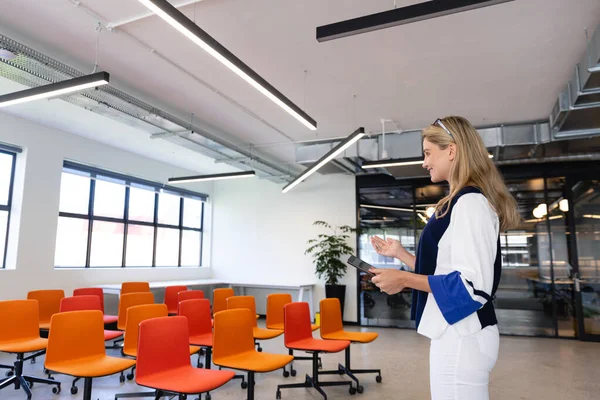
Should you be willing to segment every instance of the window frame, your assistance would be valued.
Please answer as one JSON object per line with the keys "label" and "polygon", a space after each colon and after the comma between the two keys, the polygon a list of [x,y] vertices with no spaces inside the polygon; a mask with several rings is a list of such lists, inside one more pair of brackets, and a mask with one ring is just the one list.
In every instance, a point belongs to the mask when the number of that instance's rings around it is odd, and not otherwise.
{"label": "window frame", "polygon": [[[55,265],[54,269],[95,268],[101,269],[110,268],[181,268],[183,242],[182,237],[185,230],[194,231],[200,233],[200,250],[198,267],[202,267],[204,236],[204,218],[207,195],[133,177],[65,161],[61,173],[72,173],[68,170],[89,174],[90,181],[87,214],[83,214],[60,211],[58,217],[84,219],[88,221],[86,257],[84,266],[65,266]],[[90,266],[94,221],[98,221],[123,224],[123,246],[120,267]],[[98,179],[103,180],[108,177],[125,183],[114,182],[125,187],[123,218],[119,218],[94,215],[94,208],[96,185]],[[127,240],[130,225],[141,225],[153,228],[152,265],[126,265],[127,259]],[[177,265],[168,266],[156,265],[156,257],[158,233],[159,228],[177,229],[179,241],[178,252],[178,261]],[[154,196],[153,222],[129,219],[130,197],[131,186],[138,189],[153,191]],[[179,196],[179,220],[177,224],[158,223],[158,214],[161,192]],[[185,198],[201,201],[202,205],[200,219],[200,228],[186,227],[183,223]],[[197,266],[183,266],[183,268],[193,268]]]}
{"label": "window frame", "polygon": [[4,253],[2,256],[2,264],[0,267],[0,269],[6,269],[6,262],[8,250],[9,236],[12,213],[12,203],[13,199],[14,183],[16,164],[17,153],[13,151],[6,150],[0,147],[0,153],[12,156],[11,171],[10,176],[8,196],[7,203],[6,205],[0,204],[0,211],[7,211],[7,222],[5,238],[4,249]]}

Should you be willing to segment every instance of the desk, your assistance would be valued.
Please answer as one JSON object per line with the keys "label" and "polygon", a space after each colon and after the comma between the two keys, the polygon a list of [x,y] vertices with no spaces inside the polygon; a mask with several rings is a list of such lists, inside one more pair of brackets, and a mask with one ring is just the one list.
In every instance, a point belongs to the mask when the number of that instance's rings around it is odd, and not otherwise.
{"label": "desk", "polygon": [[[310,284],[306,283],[293,285],[289,284],[279,285],[281,284],[269,284],[265,283],[259,284],[237,281],[214,279],[200,279],[196,280],[162,281],[149,282],[150,289],[163,289],[169,286],[181,285],[189,287],[200,286],[213,286],[226,285],[232,288],[238,288],[238,295],[245,295],[247,289],[281,290],[290,291],[298,290],[298,295],[294,301],[301,301],[308,302],[310,310],[311,320],[314,321],[313,298],[313,290],[314,284]],[[104,294],[119,295],[120,293],[121,284],[106,284],[93,286],[103,289]]]}

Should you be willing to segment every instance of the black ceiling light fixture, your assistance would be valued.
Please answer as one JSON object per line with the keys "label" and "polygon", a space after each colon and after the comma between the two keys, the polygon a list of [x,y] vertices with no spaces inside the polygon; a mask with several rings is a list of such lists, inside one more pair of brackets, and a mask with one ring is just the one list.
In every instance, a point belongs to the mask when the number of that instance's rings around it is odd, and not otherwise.
{"label": "black ceiling light fixture", "polygon": [[365,16],[317,27],[316,32],[318,41],[322,42],[392,27],[462,12],[509,2],[515,0],[434,0],[425,2]]}
{"label": "black ceiling light fixture", "polygon": [[252,86],[311,130],[317,130],[317,122],[248,66],[222,45],[166,0],[137,0],[174,28],[212,56]]}
{"label": "black ceiling light fixture", "polygon": [[189,176],[170,178],[169,177],[168,182],[174,184],[179,183],[198,182],[205,181],[222,180],[227,179],[248,178],[253,177],[256,175],[255,171],[242,171],[244,172],[225,173],[219,174],[203,175]]}

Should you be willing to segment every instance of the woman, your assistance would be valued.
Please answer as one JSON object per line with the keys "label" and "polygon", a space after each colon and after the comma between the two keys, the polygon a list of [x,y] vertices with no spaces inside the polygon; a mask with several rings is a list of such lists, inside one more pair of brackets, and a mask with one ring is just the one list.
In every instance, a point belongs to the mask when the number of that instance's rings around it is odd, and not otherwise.
{"label": "woman", "polygon": [[491,160],[479,134],[466,119],[459,117],[447,117],[439,120],[422,131],[424,160],[423,167],[429,171],[432,182],[449,181],[450,193],[437,204],[435,212],[422,231],[416,256],[411,254],[396,240],[372,237],[372,245],[379,254],[397,258],[414,270],[415,273],[393,269],[370,269],[376,275],[371,281],[387,294],[397,294],[405,288],[413,288],[412,315],[419,333],[430,338],[430,384],[432,399],[484,400],[489,398],[488,390],[489,374],[496,363],[499,347],[499,334],[492,299],[500,281],[501,263],[499,231],[516,227],[520,220],[515,201]]}

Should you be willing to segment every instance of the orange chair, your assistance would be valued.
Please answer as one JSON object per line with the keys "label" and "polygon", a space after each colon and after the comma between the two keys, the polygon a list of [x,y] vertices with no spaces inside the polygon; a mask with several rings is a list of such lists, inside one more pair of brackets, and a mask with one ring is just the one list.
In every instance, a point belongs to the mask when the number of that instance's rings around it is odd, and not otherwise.
{"label": "orange chair", "polygon": [[84,387],[83,400],[91,400],[92,390],[92,379],[119,373],[133,366],[136,361],[107,356],[104,345],[104,326],[102,312],[98,310],[86,310],[60,313],[52,316],[45,363],[45,368],[54,372],[84,378]]}
{"label": "orange chair", "polygon": [[[18,357],[14,365],[14,375],[0,382],[0,390],[11,385],[16,389],[22,388],[26,393],[29,400],[32,396],[30,388],[35,383],[42,383],[57,386],[52,389],[55,394],[60,392],[61,383],[52,380],[23,375],[23,365],[25,361],[44,354],[47,346],[47,339],[40,338],[39,323],[39,308],[37,300],[15,300],[11,301],[0,301],[0,320],[2,324],[0,331],[0,352],[14,353]],[[31,352],[35,353],[27,357],[23,354]]]}
{"label": "orange chair", "polygon": [[[322,338],[328,340],[347,340],[353,343],[368,343],[372,342],[378,337],[378,333],[372,332],[354,332],[344,331],[343,326],[340,302],[338,298],[328,298],[320,301],[321,326],[320,333]],[[382,383],[381,369],[365,369],[359,370],[351,368],[350,346],[345,351],[345,365],[338,364],[338,370],[332,373],[346,374],[356,382],[359,393],[362,393],[362,387],[355,375],[360,374],[372,373],[377,374],[375,382]]]}
{"label": "orange chair", "polygon": [[[188,320],[183,316],[155,318],[141,322],[139,328],[139,339],[136,384],[156,389],[156,398],[166,395],[180,394],[180,399],[185,399],[185,395],[205,393],[217,389],[232,379],[234,374],[232,371],[218,371],[194,368],[191,364],[188,351],[189,345]],[[210,400],[210,396],[208,393],[205,399]]]}
{"label": "orange chair", "polygon": [[217,313],[224,310],[228,310],[227,302],[227,298],[231,297],[235,295],[233,288],[218,288],[213,290],[213,298],[212,309],[213,317]]}
{"label": "orange chair", "polygon": [[179,292],[183,292],[188,290],[186,286],[169,286],[165,288],[164,303],[167,305],[169,314],[176,315],[178,308],[178,296]]}
{"label": "orange chair", "polygon": [[[155,318],[168,317],[168,312],[166,304],[145,304],[135,306],[128,308],[126,314],[126,324],[124,344],[122,350],[123,355],[135,358],[138,358],[139,334],[140,322]],[[121,398],[142,397],[153,397],[157,395],[154,391],[147,393],[125,393],[116,395],[115,399]],[[188,345],[188,359],[191,354],[197,353],[201,347]],[[137,366],[133,366],[131,371],[127,376],[128,381],[134,379],[134,372]],[[123,383],[125,379],[123,372],[120,379]],[[162,341],[160,341],[153,344],[156,346]]]}
{"label": "orange chair", "polygon": [[149,282],[123,282],[121,286],[121,295],[130,293],[143,292],[150,292],[150,289]]}
{"label": "orange chair", "polygon": [[214,364],[222,367],[245,371],[248,375],[248,400],[254,400],[255,373],[266,373],[282,368],[293,360],[293,356],[257,352],[254,347],[253,327],[256,322],[255,316],[249,309],[234,309],[219,312],[214,315],[213,360]]}
{"label": "orange chair", "polygon": [[327,400],[327,396],[321,387],[328,386],[334,386],[349,385],[349,390],[350,394],[355,394],[358,390],[352,386],[352,382],[336,381],[331,381],[323,382],[319,381],[319,375],[332,373],[329,371],[319,371],[318,362],[318,354],[323,353],[336,353],[348,348],[351,342],[344,340],[330,340],[314,339],[312,335],[309,305],[305,302],[297,302],[285,305],[284,310],[285,327],[284,340],[285,346],[289,349],[312,352],[312,376],[307,374],[305,382],[293,384],[278,385],[276,395],[276,399],[281,399],[281,389],[292,388],[314,388]]}
{"label": "orange chair", "polygon": [[65,297],[63,290],[38,290],[28,292],[27,299],[33,299],[38,301],[39,305],[39,329],[48,330],[50,326],[50,322],[52,315],[59,312],[60,304],[61,299]]}
{"label": "orange chair", "polygon": [[[250,310],[256,316],[255,298],[252,296],[234,296],[227,299],[227,303],[228,309],[236,309],[245,308]],[[279,336],[283,334],[283,330],[273,329],[265,329],[258,327],[257,322],[255,317],[253,325],[253,333],[255,340],[267,340],[272,339]],[[256,342],[258,351],[261,353],[262,349],[259,343]]]}
{"label": "orange chair", "polygon": [[[201,346],[205,351],[205,365],[207,369],[211,369],[211,360],[213,340],[213,334],[210,310],[210,303],[208,299],[191,299],[182,301],[179,304],[178,316],[185,316],[188,320],[189,334],[189,343],[192,345]],[[202,368],[203,366],[200,362],[199,356],[197,367]],[[189,292],[183,292],[179,294],[188,293]]]}
{"label": "orange chair", "polygon": [[[284,293],[282,294],[269,294],[267,297],[267,304],[266,325],[267,329],[271,329],[284,330],[284,305],[292,303],[292,298],[291,294]],[[284,366],[283,376],[288,377],[289,375],[296,376],[296,371],[293,367],[293,362],[290,365],[290,371],[288,372]],[[312,357],[307,357],[295,356],[294,361],[299,360],[312,360]],[[311,324],[311,330],[314,331],[319,329],[319,325]],[[322,367],[321,358],[318,358],[320,368]],[[293,355],[293,349],[289,349],[289,355]]]}
{"label": "orange chair", "polygon": [[99,297],[101,306],[101,310],[103,314],[104,323],[107,324],[116,323],[119,317],[112,315],[106,315],[104,305],[104,294],[102,288],[80,288],[73,291],[73,296],[88,295],[95,295]]}
{"label": "orange chair", "polygon": [[135,292],[131,293],[123,294],[120,296],[119,303],[117,329],[124,331],[126,327],[127,309],[133,306],[148,304],[154,304],[154,297],[153,293],[149,292]]}
{"label": "orange chair", "polygon": [[[101,302],[97,295],[77,295],[79,296],[66,297],[61,300],[59,312],[65,312],[87,310],[101,310]],[[108,330],[104,330],[104,335],[105,341],[113,340],[123,335],[122,331]]]}

